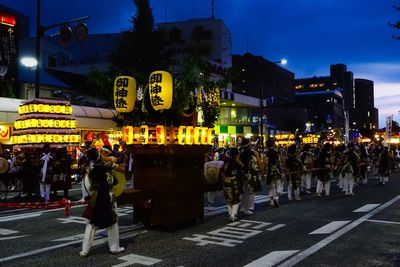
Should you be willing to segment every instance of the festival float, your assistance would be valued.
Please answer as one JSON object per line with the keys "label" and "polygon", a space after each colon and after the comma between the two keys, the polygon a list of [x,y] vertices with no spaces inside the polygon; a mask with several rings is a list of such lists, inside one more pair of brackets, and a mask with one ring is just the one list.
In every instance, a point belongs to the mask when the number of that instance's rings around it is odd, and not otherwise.
{"label": "festival float", "polygon": [[[173,103],[176,99],[176,95],[183,92],[173,91],[173,80],[170,73],[163,71],[155,71],[150,76],[149,82],[142,101],[143,105],[135,109],[136,95],[136,83],[134,78],[126,76],[116,77],[114,84],[114,102],[118,117],[127,116],[127,112],[132,112],[130,116],[140,116],[136,113],[145,109],[152,114],[147,120],[135,125],[125,125],[123,129],[126,144],[133,146],[134,164],[134,189],[125,191],[119,199],[124,202],[130,194],[136,194],[142,197],[133,197],[134,207],[134,221],[150,225],[173,227],[194,223],[203,218],[203,210],[204,180],[202,172],[205,154],[210,151],[214,143],[215,135],[213,127],[206,127],[197,123],[196,108],[190,114],[177,104]],[[202,101],[208,101],[202,105],[211,105],[218,107],[216,95],[208,94],[202,91]],[[170,117],[175,120],[174,125],[168,117],[168,113]],[[178,116],[180,120],[180,125],[176,125]],[[201,98],[195,95],[193,99]]]}
{"label": "festival float", "polygon": [[52,181],[52,190],[64,190],[65,196],[71,186],[71,154],[74,150],[74,147],[79,146],[80,142],[80,133],[76,130],[77,124],[76,120],[72,118],[72,107],[68,101],[47,99],[34,99],[21,102],[18,111],[19,117],[14,124],[14,130],[11,137],[11,141],[15,149],[22,150],[30,163],[31,170],[30,183],[34,188],[38,183],[38,175],[40,167],[40,155],[44,144],[49,144],[52,151],[55,156],[54,161],[54,173]]}

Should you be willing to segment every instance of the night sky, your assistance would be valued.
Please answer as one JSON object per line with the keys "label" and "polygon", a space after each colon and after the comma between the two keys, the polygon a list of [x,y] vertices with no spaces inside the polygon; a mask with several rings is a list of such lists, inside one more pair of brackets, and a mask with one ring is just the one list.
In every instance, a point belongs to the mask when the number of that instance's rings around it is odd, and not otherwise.
{"label": "night sky", "polygon": [[[400,41],[393,40],[392,35],[400,32],[388,26],[388,22],[395,22],[400,19],[400,14],[392,6],[400,3],[398,0],[249,0],[215,0],[215,17],[223,20],[232,34],[233,54],[240,54],[249,52],[255,55],[261,55],[272,61],[287,58],[289,63],[284,67],[295,73],[296,78],[329,75],[329,64],[344,63],[356,78],[363,78],[375,81],[375,106],[380,110],[380,127],[384,126],[385,116],[394,114],[394,119],[399,121],[400,99]],[[62,1],[42,0],[42,25],[44,26],[84,16],[91,17],[87,22],[90,33],[112,33],[131,28],[130,18],[135,14],[135,6],[132,0],[74,0]],[[180,21],[195,18],[211,17],[211,0],[150,0],[155,22]],[[0,4],[11,8],[32,18],[31,32],[34,32],[35,22],[36,0],[1,0]]]}

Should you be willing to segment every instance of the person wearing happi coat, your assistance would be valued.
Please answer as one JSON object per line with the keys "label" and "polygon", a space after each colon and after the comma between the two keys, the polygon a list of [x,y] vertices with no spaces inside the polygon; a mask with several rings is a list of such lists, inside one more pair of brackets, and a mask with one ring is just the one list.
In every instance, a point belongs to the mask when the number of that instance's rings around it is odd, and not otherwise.
{"label": "person wearing happi coat", "polygon": [[111,156],[111,147],[102,148],[100,153],[94,146],[87,151],[87,155],[90,160],[90,165],[88,175],[89,204],[92,208],[92,215],[89,219],[86,225],[82,246],[82,250],[79,255],[82,257],[87,257],[93,242],[95,233],[97,228],[103,229],[106,228],[108,235],[108,245],[111,253],[116,254],[124,251],[126,249],[119,246],[119,230],[116,210],[117,210],[116,200],[112,190],[113,185],[115,185],[115,178],[111,174],[112,170],[124,171],[124,168],[115,163],[116,159]]}
{"label": "person wearing happi coat", "polygon": [[239,207],[242,197],[243,190],[242,181],[243,173],[242,168],[243,164],[239,161],[239,153],[238,148],[234,147],[230,149],[230,156],[227,162],[224,166],[223,186],[223,190],[224,196],[226,200],[229,216],[229,221],[232,222],[236,221]]}
{"label": "person wearing happi coat", "polygon": [[331,152],[331,146],[329,143],[325,143],[322,148],[321,152],[320,152],[316,162],[317,167],[316,171],[317,177],[317,183],[316,196],[321,198],[321,194],[323,190],[325,191],[325,195],[328,196],[330,195],[330,183],[332,167]]}
{"label": "person wearing happi coat", "polygon": [[266,143],[268,149],[266,155],[267,162],[266,173],[267,173],[266,180],[267,187],[269,190],[270,204],[271,208],[275,208],[279,207],[279,199],[283,192],[283,182],[280,153],[275,146],[274,140],[268,139]]}
{"label": "person wearing happi coat", "polygon": [[243,165],[243,171],[244,175],[243,184],[243,196],[240,211],[247,215],[253,214],[255,197],[255,192],[261,190],[261,183],[260,181],[262,168],[261,159],[258,152],[252,149],[250,142],[247,138],[243,138],[240,144],[241,150],[239,158]]}
{"label": "person wearing happi coat", "polygon": [[304,169],[304,172],[301,173],[301,191],[304,191],[304,188],[307,194],[311,194],[311,188],[312,176],[314,165],[314,155],[310,150],[310,146],[309,144],[305,144],[301,153],[300,154],[300,159]]}
{"label": "person wearing happi coat", "polygon": [[293,144],[288,147],[287,156],[287,158],[285,163],[288,173],[288,190],[287,188],[288,199],[290,200],[292,199],[292,195],[294,192],[294,196],[295,200],[300,200],[300,194],[301,174],[304,169],[302,164],[300,160],[298,159],[296,151],[296,146],[297,145]]}
{"label": "person wearing happi coat", "polygon": [[41,198],[44,202],[48,202],[50,198],[51,182],[52,182],[53,174],[53,170],[54,154],[51,152],[49,144],[44,144],[42,152],[40,156],[40,163],[41,161],[40,168],[39,180],[40,182],[40,194]]}
{"label": "person wearing happi coat", "polygon": [[357,172],[356,169],[357,163],[359,159],[359,158],[358,154],[354,151],[354,146],[351,142],[347,147],[347,150],[344,154],[344,161],[341,170],[344,181],[343,186],[344,191],[346,196],[353,196],[354,194],[353,190],[355,181],[355,176]]}
{"label": "person wearing happi coat", "polygon": [[391,171],[393,164],[393,160],[389,154],[389,150],[387,146],[384,146],[382,151],[379,155],[377,163],[378,165],[378,173],[379,183],[382,185],[386,185],[389,181],[389,179]]}

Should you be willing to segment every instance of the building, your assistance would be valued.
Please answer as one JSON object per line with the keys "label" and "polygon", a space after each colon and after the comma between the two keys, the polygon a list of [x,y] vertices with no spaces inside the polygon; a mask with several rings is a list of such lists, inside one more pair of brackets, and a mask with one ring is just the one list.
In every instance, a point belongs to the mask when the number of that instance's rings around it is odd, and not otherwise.
{"label": "building", "polygon": [[[260,124],[261,113],[263,116],[263,125],[268,129],[276,129],[289,131],[293,131],[305,124],[306,120],[305,110],[294,106],[295,100],[293,89],[295,81],[294,74],[288,70],[282,67],[278,64],[268,60],[261,56],[255,56],[249,53],[242,55],[233,55],[232,60],[232,92],[242,94],[263,100],[261,110],[261,100],[257,107],[252,109],[251,114],[251,118],[253,125]],[[287,112],[281,112],[283,108]]]}
{"label": "building", "polygon": [[[315,128],[321,131],[326,131],[329,127],[338,128],[344,128],[347,135],[351,138],[356,138],[360,134],[365,136],[372,137],[374,129],[376,129],[378,124],[378,112],[374,105],[374,89],[373,82],[363,79],[354,79],[354,74],[347,70],[347,66],[343,64],[330,65],[330,75],[326,76],[296,79],[295,83],[296,101],[296,105],[300,107],[307,107],[308,111],[308,121],[314,124]],[[317,103],[313,101],[321,101]]]}
{"label": "building", "polygon": [[353,121],[350,121],[350,127],[364,136],[373,137],[374,131],[378,129],[378,120],[376,119],[378,116],[378,110],[374,106],[374,82],[370,80],[357,78],[354,80],[355,88],[354,86],[355,100],[353,108],[354,112],[352,117]]}
{"label": "building", "polygon": [[[167,33],[169,44],[168,48],[171,54],[175,56],[180,64],[182,64],[184,58],[188,57],[188,50],[192,45],[203,46],[211,47],[210,52],[206,57],[209,62],[210,62],[212,70],[218,74],[222,74],[228,70],[232,65],[231,51],[232,47],[231,34],[222,19],[210,18],[204,19],[193,19],[185,21],[162,23],[158,24],[158,29],[165,31]],[[176,71],[179,72],[180,67],[179,63]]]}

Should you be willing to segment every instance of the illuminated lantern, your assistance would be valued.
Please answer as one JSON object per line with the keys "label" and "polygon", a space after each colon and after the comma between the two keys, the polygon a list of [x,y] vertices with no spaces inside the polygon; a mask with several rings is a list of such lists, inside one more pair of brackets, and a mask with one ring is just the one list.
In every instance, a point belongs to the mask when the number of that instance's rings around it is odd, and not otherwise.
{"label": "illuminated lantern", "polygon": [[178,129],[178,144],[184,145],[185,144],[186,134],[186,126],[180,126]]}
{"label": "illuminated lantern", "polygon": [[212,128],[208,128],[208,143],[209,145],[213,145],[215,134],[215,130]]}
{"label": "illuminated lantern", "polygon": [[141,143],[144,144],[148,144],[148,127],[147,125],[143,125],[140,127],[140,131]]}
{"label": "illuminated lantern", "polygon": [[195,127],[194,130],[194,134],[193,141],[194,139],[194,144],[199,145],[201,144],[201,129],[203,128],[199,127]]}
{"label": "illuminated lantern", "polygon": [[173,83],[172,76],[170,73],[163,71],[155,71],[150,75],[149,84],[149,92],[150,100],[152,107],[156,110],[170,109],[172,105],[173,95]]}
{"label": "illuminated lantern", "polygon": [[186,144],[191,145],[194,143],[194,127],[190,126],[189,126],[187,127],[186,128]]}
{"label": "illuminated lantern", "polygon": [[156,134],[157,144],[161,145],[165,143],[165,131],[164,126],[158,125],[156,127]]}
{"label": "illuminated lantern", "polygon": [[128,113],[133,111],[136,100],[136,81],[133,77],[127,76],[118,76],[114,82],[114,103],[116,111],[120,113]]}
{"label": "illuminated lantern", "polygon": [[206,145],[208,145],[209,142],[208,141],[209,138],[208,133],[208,128],[204,127],[202,127],[201,130],[201,144]]}
{"label": "illuminated lantern", "polygon": [[125,142],[127,143],[125,144],[132,144],[133,142],[133,127],[131,126],[128,126],[124,127],[123,131],[124,135],[123,137]]}

